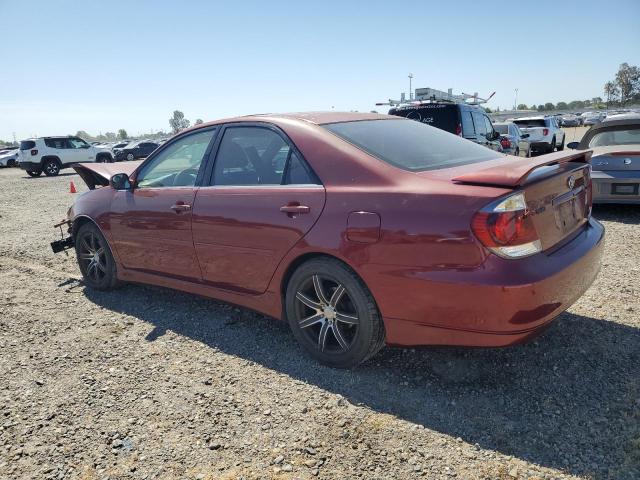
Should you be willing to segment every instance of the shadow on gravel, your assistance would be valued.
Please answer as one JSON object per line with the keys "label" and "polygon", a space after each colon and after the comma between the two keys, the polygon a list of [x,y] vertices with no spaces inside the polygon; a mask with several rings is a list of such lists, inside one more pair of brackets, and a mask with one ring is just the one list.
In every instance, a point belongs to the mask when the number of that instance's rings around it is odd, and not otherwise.
{"label": "shadow on gravel", "polygon": [[302,353],[284,323],[265,319],[259,315],[210,300],[158,288],[130,285],[115,292],[99,292],[85,289],[86,296],[100,306],[136,317],[155,326],[146,340],[153,341],[170,330],[228,354],[237,356],[343,396],[348,400],[475,444],[532,462],[595,478],[637,478],[640,470],[640,330],[620,324],[564,313],[542,337],[528,344],[504,349],[465,349],[455,348],[385,349],[371,361],[355,370],[343,371],[320,366]]}
{"label": "shadow on gravel", "polygon": [[600,205],[594,205],[593,210],[593,216],[600,221],[608,221],[634,225],[640,224],[640,205],[613,205],[604,204]]}

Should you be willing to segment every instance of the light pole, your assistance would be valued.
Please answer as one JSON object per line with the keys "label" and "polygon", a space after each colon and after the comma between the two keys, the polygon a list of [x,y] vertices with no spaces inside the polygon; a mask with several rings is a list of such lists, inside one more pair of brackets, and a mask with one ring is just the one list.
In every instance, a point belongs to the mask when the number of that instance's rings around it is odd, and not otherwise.
{"label": "light pole", "polygon": [[409,99],[411,100],[413,99],[412,86],[412,81],[413,75],[411,72],[408,76],[409,80]]}
{"label": "light pole", "polygon": [[517,110],[517,100],[518,92],[518,88],[516,88],[515,91],[514,107],[514,111]]}

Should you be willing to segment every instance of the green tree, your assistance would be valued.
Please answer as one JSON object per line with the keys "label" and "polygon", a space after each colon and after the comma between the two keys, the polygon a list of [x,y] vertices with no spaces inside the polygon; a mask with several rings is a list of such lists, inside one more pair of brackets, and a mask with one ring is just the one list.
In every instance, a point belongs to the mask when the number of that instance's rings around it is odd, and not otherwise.
{"label": "green tree", "polygon": [[526,104],[518,104],[517,106],[517,110],[527,110],[528,108]]}
{"label": "green tree", "polygon": [[203,120],[198,118],[195,122],[194,125],[199,125],[204,123]]}
{"label": "green tree", "polygon": [[558,104],[556,106],[557,109],[560,110],[565,110],[569,108],[567,103],[565,102],[558,102]]}
{"label": "green tree", "polygon": [[538,105],[536,109],[538,110],[536,111],[544,111],[545,109],[544,105]]}
{"label": "green tree", "polygon": [[619,89],[616,83],[612,81],[607,81],[604,86],[604,91],[606,99],[607,109],[610,104],[616,101],[619,95]]}
{"label": "green tree", "polygon": [[617,73],[616,72],[615,81],[619,90],[620,102],[623,105],[640,93],[640,69],[636,66],[631,66],[626,62],[621,64]]}
{"label": "green tree", "polygon": [[551,111],[555,109],[554,104],[550,102],[546,102],[544,106],[544,110],[549,111]]}
{"label": "green tree", "polygon": [[84,140],[89,142],[95,140],[95,138],[93,137],[85,131],[81,130],[79,131],[77,131],[75,135],[77,137],[79,137]]}
{"label": "green tree", "polygon": [[118,132],[118,138],[122,140],[124,140],[128,138],[128,135],[126,130],[124,129],[119,129]]}
{"label": "green tree", "polygon": [[184,117],[184,113],[177,110],[173,112],[173,117],[168,120],[172,130],[172,133],[176,134],[182,130],[188,128],[190,125],[190,121]]}

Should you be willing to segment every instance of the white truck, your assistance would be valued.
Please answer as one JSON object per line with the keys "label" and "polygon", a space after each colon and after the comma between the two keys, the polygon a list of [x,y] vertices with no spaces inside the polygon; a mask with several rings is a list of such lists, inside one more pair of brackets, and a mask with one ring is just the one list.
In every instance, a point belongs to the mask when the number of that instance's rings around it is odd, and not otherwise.
{"label": "white truck", "polygon": [[18,158],[18,166],[33,177],[40,176],[43,172],[48,176],[57,176],[61,169],[70,167],[74,164],[86,162],[113,162],[112,153],[106,148],[98,148],[89,144],[80,138],[71,136],[53,136],[49,137],[39,137],[21,141]]}
{"label": "white truck", "polygon": [[556,150],[559,151],[563,150],[565,146],[565,133],[558,124],[557,118],[553,116],[537,116],[518,118],[512,120],[520,129],[524,133],[529,134],[529,139],[532,153],[549,153]]}

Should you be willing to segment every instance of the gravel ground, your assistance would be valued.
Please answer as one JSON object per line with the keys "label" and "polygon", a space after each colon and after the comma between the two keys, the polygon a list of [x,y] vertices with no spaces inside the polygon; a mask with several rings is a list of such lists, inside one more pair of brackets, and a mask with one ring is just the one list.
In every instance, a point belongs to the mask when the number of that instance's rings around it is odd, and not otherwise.
{"label": "gravel ground", "polygon": [[47,244],[56,236],[51,224],[63,218],[74,196],[67,193],[70,179],[83,191],[78,177],[65,172],[56,178],[28,178],[18,169],[2,169],[0,181],[0,478],[191,478],[195,479],[308,478],[550,479],[555,478],[640,479],[640,207],[596,207],[594,215],[606,224],[608,238],[602,271],[589,292],[535,342],[506,349],[460,349],[456,348],[386,349],[368,363],[353,371],[338,371],[320,366],[306,357],[282,323],[211,300],[158,288],[128,285],[114,292],[96,292],[83,287],[73,256],[52,255]]}

